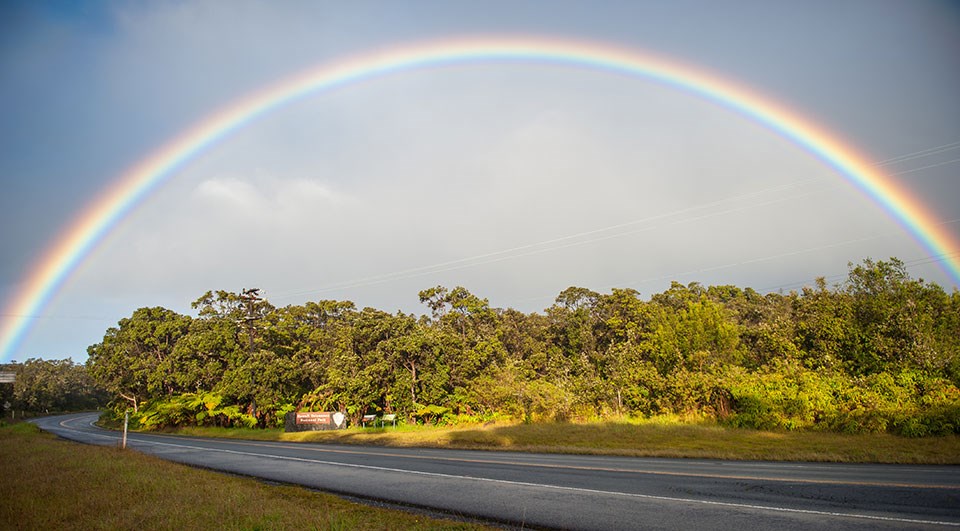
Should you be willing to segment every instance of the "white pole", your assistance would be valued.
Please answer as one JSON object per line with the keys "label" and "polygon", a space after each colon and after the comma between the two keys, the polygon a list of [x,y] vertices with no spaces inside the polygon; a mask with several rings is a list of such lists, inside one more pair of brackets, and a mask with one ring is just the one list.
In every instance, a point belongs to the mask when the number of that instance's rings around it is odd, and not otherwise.
{"label": "white pole", "polygon": [[122,449],[126,449],[127,439],[128,426],[129,416],[129,411],[126,411],[125,414],[124,424],[123,428]]}

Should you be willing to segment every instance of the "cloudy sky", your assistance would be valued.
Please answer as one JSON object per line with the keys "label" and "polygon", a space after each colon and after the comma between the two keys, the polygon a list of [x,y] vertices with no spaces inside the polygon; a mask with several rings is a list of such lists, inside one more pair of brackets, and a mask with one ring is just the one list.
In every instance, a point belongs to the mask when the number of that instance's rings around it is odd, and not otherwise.
{"label": "cloudy sky", "polygon": [[[277,306],[323,299],[344,299],[390,311],[423,312],[416,293],[430,286],[464,286],[497,306],[540,312],[567,286],[635,288],[646,298],[676,281],[749,286],[763,292],[797,289],[820,275],[840,283],[850,262],[899,256],[913,275],[954,290],[956,283],[943,269],[944,256],[932,256],[878,206],[808,152],[740,114],[666,85],[586,68],[533,62],[486,61],[396,72],[294,102],[244,127],[190,161],[110,232],[30,321],[29,333],[4,359],[86,357],[86,347],[139,306],[163,306],[190,314],[190,302],[208,290],[258,287]],[[4,320],[15,318],[9,305],[50,245],[125,172],[169,140],[231,102],[303,70],[371,51],[458,37],[544,37],[598,42],[664,56],[751,88],[832,132],[912,191],[953,235],[960,233],[960,12],[956,3],[860,1],[800,2],[509,2],[5,2],[0,5],[0,295]]]}

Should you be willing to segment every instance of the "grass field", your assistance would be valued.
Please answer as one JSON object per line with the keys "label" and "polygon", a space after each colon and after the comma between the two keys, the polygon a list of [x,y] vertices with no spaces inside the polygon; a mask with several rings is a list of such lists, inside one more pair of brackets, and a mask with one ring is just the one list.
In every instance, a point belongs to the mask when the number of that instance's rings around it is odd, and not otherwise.
{"label": "grass field", "polygon": [[338,431],[285,433],[280,429],[262,430],[202,428],[184,428],[173,431],[177,434],[251,439],[374,445],[405,447],[424,447],[635,456],[797,461],[901,463],[922,464],[960,464],[960,436],[907,438],[884,434],[867,434],[851,435],[823,432],[769,432],[725,427],[707,422],[691,422],[673,418],[655,419],[640,421],[574,423],[499,424],[450,427],[405,426],[396,428],[354,428]]}
{"label": "grass field", "polygon": [[290,486],[273,486],[254,480],[191,468],[134,452],[105,447],[88,446],[62,440],[40,432],[32,424],[21,423],[0,427],[0,529],[243,529],[247,530],[292,529],[350,530],[361,529],[481,529],[475,525],[353,503],[335,496]]}
{"label": "grass field", "polygon": [[[24,529],[439,529],[479,529],[476,525],[353,503],[332,495],[289,486],[274,486],[253,480],[191,468],[134,452],[67,442],[40,432],[32,424],[20,423],[0,427],[0,461],[3,465],[0,483],[0,527]],[[180,434],[253,439],[341,443],[643,456],[819,461],[960,464],[960,436],[913,439],[884,435],[850,435],[810,432],[765,432],[727,428],[708,423],[685,422],[674,418],[631,422],[475,425],[450,428],[416,426],[286,434],[279,430],[255,430],[196,428],[176,430]]]}

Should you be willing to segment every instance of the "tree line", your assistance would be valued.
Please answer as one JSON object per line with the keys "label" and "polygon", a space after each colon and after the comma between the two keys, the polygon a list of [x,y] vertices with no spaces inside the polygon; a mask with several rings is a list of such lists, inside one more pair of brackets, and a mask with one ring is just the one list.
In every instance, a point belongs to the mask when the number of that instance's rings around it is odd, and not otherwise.
{"label": "tree line", "polygon": [[541,314],[498,308],[462,287],[434,287],[418,293],[427,313],[419,316],[357,307],[350,301],[323,300],[278,308],[251,292],[209,291],[194,302],[196,318],[158,307],[139,309],[107,331],[102,342],[89,347],[87,367],[96,384],[110,391],[116,411],[130,409],[142,425],[155,427],[190,424],[258,427],[279,425],[289,411],[343,411],[356,423],[365,414],[395,413],[408,422],[460,422],[507,418],[531,422],[661,415],[712,418],[729,425],[765,429],[815,429],[848,432],[886,432],[914,436],[960,433],[960,292],[911,278],[901,260],[852,263],[846,281],[831,287],[822,279],[798,292],[761,294],[750,288],[673,283],[670,288],[645,300],[633,289],[614,289],[605,295],[579,286],[568,288]]}
{"label": "tree line", "polygon": [[15,383],[0,383],[0,404],[3,408],[3,414],[13,418],[18,414],[40,414],[56,412],[91,410],[107,405],[111,398],[108,392],[95,383],[86,365],[74,363],[72,359],[48,360],[31,358],[22,363],[14,362],[0,365],[0,372],[14,373]]}

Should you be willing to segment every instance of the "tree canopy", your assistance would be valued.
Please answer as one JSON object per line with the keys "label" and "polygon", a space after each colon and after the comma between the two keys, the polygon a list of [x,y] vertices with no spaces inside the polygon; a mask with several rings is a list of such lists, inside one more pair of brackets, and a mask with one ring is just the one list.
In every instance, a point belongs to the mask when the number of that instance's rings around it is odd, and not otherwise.
{"label": "tree canopy", "polygon": [[95,383],[86,366],[74,363],[71,359],[47,360],[31,358],[22,363],[15,362],[0,365],[0,371],[15,373],[15,380],[13,384],[0,384],[0,405],[8,406],[13,411],[22,411],[34,413],[46,413],[95,409],[107,404],[110,399],[109,394]]}
{"label": "tree canopy", "polygon": [[823,279],[799,292],[761,294],[749,288],[673,283],[670,288],[645,300],[633,289],[615,289],[606,295],[581,287],[568,287],[543,314],[496,308],[463,287],[433,287],[418,293],[427,315],[419,316],[357,307],[350,301],[323,300],[278,308],[248,293],[208,292],[192,304],[199,314],[194,318],[161,308],[141,308],[106,332],[103,341],[88,348],[90,374],[115,396],[115,407],[135,409],[144,425],[203,424],[264,426],[280,424],[285,413],[295,410],[339,410],[356,422],[365,414],[395,413],[410,422],[452,422],[504,418],[529,421],[670,414],[713,418],[740,427],[888,432],[914,436],[960,432],[960,292],[910,278],[902,262],[892,259],[851,264],[847,281],[829,288]]}

